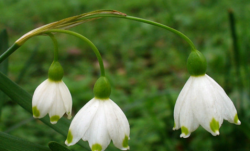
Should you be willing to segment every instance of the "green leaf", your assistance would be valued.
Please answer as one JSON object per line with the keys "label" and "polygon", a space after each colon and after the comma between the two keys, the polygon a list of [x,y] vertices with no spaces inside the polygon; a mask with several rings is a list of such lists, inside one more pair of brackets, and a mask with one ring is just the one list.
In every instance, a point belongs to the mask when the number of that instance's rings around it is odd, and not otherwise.
{"label": "green leaf", "polygon": [[56,142],[50,142],[48,145],[51,150],[52,151],[72,151],[70,150],[64,146]]}
{"label": "green leaf", "polygon": [[[0,54],[1,54],[6,50],[8,49],[8,35],[6,30],[5,29],[1,31],[0,36]],[[4,60],[0,65],[0,72],[1,72],[6,75],[7,75],[8,69],[8,59]],[[0,119],[1,117],[1,113],[4,102],[7,100],[7,96],[2,92],[0,90],[0,99],[4,101],[0,101]]]}
{"label": "green leaf", "polygon": [[16,137],[8,134],[6,133],[0,132],[0,150],[3,151],[49,151],[51,150],[47,147],[46,147],[33,143],[30,142],[21,138]]}
{"label": "green leaf", "polygon": [[[8,35],[6,30],[5,29],[1,31],[0,36],[0,54],[3,54],[8,48]],[[0,69],[2,73],[7,74],[8,70],[8,59],[4,60],[0,65]]]}
{"label": "green leaf", "polygon": [[[20,87],[15,83],[5,76],[4,74],[0,73],[0,89],[15,102],[17,103],[26,110],[32,114],[32,96]],[[57,124],[53,125],[50,122],[50,120],[48,116],[44,117],[45,118],[40,119],[41,121],[56,131],[66,137],[64,138],[66,139],[69,126],[70,126],[70,124],[69,120],[65,118],[61,118],[58,122]],[[89,150],[86,143],[87,142],[79,141],[78,144],[87,149],[88,150]]]}

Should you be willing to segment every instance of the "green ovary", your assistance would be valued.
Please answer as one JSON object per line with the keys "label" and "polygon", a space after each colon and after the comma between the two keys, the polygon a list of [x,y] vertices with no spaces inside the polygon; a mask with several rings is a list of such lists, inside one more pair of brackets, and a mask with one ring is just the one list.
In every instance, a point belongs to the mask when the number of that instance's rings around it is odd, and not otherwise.
{"label": "green ovary", "polygon": [[40,116],[40,112],[35,105],[33,108],[32,106],[32,110],[34,117],[39,117]]}
{"label": "green ovary", "polygon": [[91,151],[101,151],[102,150],[102,146],[100,144],[96,143],[97,144],[93,144],[91,149],[93,150]]}
{"label": "green ovary", "polygon": [[210,123],[210,126],[211,130],[215,133],[217,131],[219,131],[219,123],[220,122],[216,121],[213,117]]}
{"label": "green ovary", "polygon": [[70,130],[69,131],[67,137],[67,143],[70,144],[72,142],[73,138],[73,136]]}
{"label": "green ovary", "polygon": [[122,146],[125,148],[128,148],[128,136],[126,134],[123,140]]}
{"label": "green ovary", "polygon": [[189,131],[187,127],[183,126],[181,128],[182,133],[185,133],[183,134],[188,135],[189,133]]}

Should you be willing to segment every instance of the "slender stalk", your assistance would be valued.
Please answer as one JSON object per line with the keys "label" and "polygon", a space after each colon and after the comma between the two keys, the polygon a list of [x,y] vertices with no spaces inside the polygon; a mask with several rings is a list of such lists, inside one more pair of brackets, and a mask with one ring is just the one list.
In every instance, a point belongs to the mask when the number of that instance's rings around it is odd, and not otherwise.
{"label": "slender stalk", "polygon": [[195,51],[196,50],[195,46],[191,40],[185,35],[179,31],[172,28],[163,24],[159,23],[153,21],[140,18],[131,16],[121,16],[113,15],[101,14],[97,14],[95,15],[88,17],[90,18],[86,17],[86,19],[101,17],[107,17],[120,18],[125,19],[132,20],[145,23],[160,27],[174,33],[178,35],[186,41],[190,46],[192,51]]}
{"label": "slender stalk", "polygon": [[168,26],[152,21],[144,19],[131,16],[127,16],[125,17],[120,17],[122,18],[136,21],[145,23],[160,27],[165,29],[176,34],[185,40],[190,46],[193,52],[194,51],[196,50],[195,46],[191,40],[185,35],[179,31],[176,30]]}
{"label": "slender stalk", "polygon": [[54,46],[54,62],[58,61],[58,43],[54,35],[50,33],[46,33],[49,35],[53,42]]}
{"label": "slender stalk", "polygon": [[66,30],[56,29],[53,29],[49,30],[45,32],[43,32],[47,34],[53,32],[64,33],[72,35],[77,37],[81,39],[86,42],[87,42],[87,43],[93,50],[96,55],[97,58],[99,63],[101,72],[101,76],[105,76],[105,72],[103,63],[102,58],[99,52],[99,51],[95,45],[88,39],[82,35],[78,33],[72,31]]}
{"label": "slender stalk", "polygon": [[[178,35],[186,41],[190,46],[192,51],[195,51],[196,49],[193,43],[187,36],[180,32],[168,26],[152,21],[144,19],[131,16],[126,16],[126,14],[120,15],[114,15],[108,14],[102,13],[104,14],[96,14],[88,16],[85,16],[84,19],[85,20],[96,18],[109,17],[117,18],[121,18],[125,19],[132,20],[149,24],[160,27],[174,33]],[[42,33],[50,33],[49,31],[55,30],[59,30],[60,29],[55,29],[47,30],[39,32],[38,29],[36,31],[37,33],[33,35],[29,35],[20,41],[21,40],[17,40],[4,54],[0,56],[0,63],[17,49],[28,39],[34,36],[38,35]],[[82,39],[88,43],[92,48],[96,54],[97,56],[99,56],[98,53],[96,53],[96,47],[92,44],[90,40],[89,41],[86,37],[82,37],[82,35],[72,32],[64,30],[60,30],[63,31],[65,33],[74,35]],[[102,67],[100,63],[100,58],[98,57],[99,63],[102,71]],[[60,31],[56,31],[54,32],[58,32]],[[81,24],[80,22],[79,24]],[[76,26],[75,24],[74,26]],[[60,28],[59,26],[58,28]]]}

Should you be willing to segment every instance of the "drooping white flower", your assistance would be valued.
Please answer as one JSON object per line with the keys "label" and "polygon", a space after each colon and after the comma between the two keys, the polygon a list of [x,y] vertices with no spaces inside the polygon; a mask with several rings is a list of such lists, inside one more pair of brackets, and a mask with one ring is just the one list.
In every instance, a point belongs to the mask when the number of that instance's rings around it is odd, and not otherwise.
{"label": "drooping white flower", "polygon": [[85,141],[88,141],[90,148],[94,151],[104,151],[112,140],[116,147],[122,150],[128,150],[129,148],[128,143],[130,131],[128,120],[122,110],[110,99],[102,99],[94,98],[81,108],[81,109],[76,115],[72,121],[69,130],[67,140],[64,142],[69,146],[76,144],[81,138]]}
{"label": "drooping white flower", "polygon": [[68,118],[71,118],[72,102],[72,98],[68,88],[62,80],[60,81],[55,81],[48,79],[47,79],[38,86],[35,91],[32,100],[32,105],[33,117],[37,118],[41,118],[45,116],[48,112],[50,117],[50,121],[52,124],[56,124],[59,119],[63,116],[65,112],[68,116]]}
{"label": "drooping white flower", "polygon": [[174,118],[175,124],[173,129],[176,130],[181,128],[182,132],[180,136],[186,138],[190,136],[191,132],[197,129],[199,125],[200,125],[214,136],[219,135],[219,129],[224,119],[230,122],[235,124],[240,125],[241,123],[238,118],[236,110],[233,103],[222,88],[211,78],[205,74],[206,75],[194,76],[190,77],[181,91],[177,99],[174,110]]}

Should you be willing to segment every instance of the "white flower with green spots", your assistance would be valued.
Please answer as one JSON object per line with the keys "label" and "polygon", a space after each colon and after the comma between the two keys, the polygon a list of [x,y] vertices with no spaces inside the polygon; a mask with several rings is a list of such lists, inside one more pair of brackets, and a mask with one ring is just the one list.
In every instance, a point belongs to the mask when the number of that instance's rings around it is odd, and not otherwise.
{"label": "white flower with green spots", "polygon": [[72,102],[72,98],[69,90],[63,81],[55,81],[48,79],[47,79],[38,86],[35,91],[32,100],[32,105],[33,117],[36,118],[40,118],[44,117],[48,112],[50,117],[50,121],[52,124],[56,124],[58,120],[62,117],[65,112],[68,116],[68,118],[71,118]]}
{"label": "white flower with green spots", "polygon": [[89,142],[89,145],[92,151],[104,151],[112,140],[116,147],[122,150],[128,150],[129,148],[128,144],[130,129],[128,121],[125,115],[121,109],[110,99],[103,99],[93,98],[84,106],[82,108],[76,115],[72,121],[69,130],[67,138],[65,144],[69,146],[73,145],[81,139]]}
{"label": "white flower with green spots", "polygon": [[180,137],[186,138],[190,136],[191,132],[197,129],[199,125],[200,125],[214,136],[219,135],[219,129],[224,119],[230,122],[235,124],[240,125],[241,123],[238,118],[236,110],[233,103],[222,88],[211,78],[207,74],[199,76],[191,76],[186,83],[179,95],[176,102],[174,110],[174,118],[175,124],[173,130],[177,130],[177,129],[181,128],[182,133]]}

